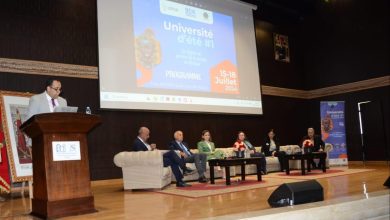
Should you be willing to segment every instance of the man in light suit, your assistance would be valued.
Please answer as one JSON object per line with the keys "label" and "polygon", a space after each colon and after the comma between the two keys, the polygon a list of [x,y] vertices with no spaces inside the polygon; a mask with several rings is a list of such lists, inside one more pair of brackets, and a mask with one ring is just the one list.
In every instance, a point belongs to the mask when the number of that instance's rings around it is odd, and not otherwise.
{"label": "man in light suit", "polygon": [[[183,181],[183,175],[180,170],[180,166],[181,167],[185,165],[184,163],[178,155],[173,151],[171,150],[163,154],[163,166],[166,167],[170,166],[173,173],[176,179],[176,186],[179,187],[187,187],[192,186]],[[155,144],[148,144],[147,140],[148,141],[150,132],[148,128],[146,127],[141,127],[138,132],[138,134],[137,138],[133,141],[132,151],[152,151],[157,149]]]}
{"label": "man in light suit", "polygon": [[47,79],[45,86],[45,90],[43,93],[36,95],[32,96],[29,101],[28,111],[27,115],[27,119],[37,114],[44,113],[54,112],[54,108],[59,106],[63,107],[67,106],[67,101],[63,98],[59,96],[62,90],[61,83],[59,80],[55,79],[49,79],[48,81]]}
{"label": "man in light suit", "polygon": [[174,134],[174,140],[169,143],[169,147],[170,149],[175,151],[176,150],[180,151],[180,154],[185,163],[195,163],[199,176],[199,177],[198,181],[202,183],[208,182],[208,181],[205,176],[206,169],[207,155],[203,153],[193,153],[189,150],[187,146],[189,146],[184,142],[183,141],[183,132],[181,131],[176,131]]}

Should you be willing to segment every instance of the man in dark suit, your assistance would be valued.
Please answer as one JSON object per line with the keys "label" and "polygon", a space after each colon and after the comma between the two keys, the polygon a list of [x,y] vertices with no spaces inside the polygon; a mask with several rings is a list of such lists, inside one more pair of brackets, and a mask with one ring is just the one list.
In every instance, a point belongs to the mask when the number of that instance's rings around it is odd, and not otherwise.
{"label": "man in dark suit", "polygon": [[[313,144],[313,151],[311,152],[323,152],[325,145],[325,144],[321,138],[321,136],[315,134],[315,132],[314,128],[310,127],[307,131],[307,136],[304,136],[302,142],[302,143],[306,140],[311,140],[311,141]],[[320,163],[317,165],[312,159],[311,163],[313,167],[314,168],[318,168],[322,167]]]}
{"label": "man in dark suit", "polygon": [[[183,176],[179,168],[185,166],[184,161],[173,151],[171,150],[163,154],[163,163],[164,167],[166,167],[170,166],[173,173],[176,179],[176,186],[179,187],[186,187],[191,186],[191,185],[184,182],[183,180]],[[152,151],[157,149],[155,144],[148,144],[147,140],[149,139],[150,133],[149,129],[145,127],[141,127],[138,132],[138,137],[134,140],[132,148],[133,147],[132,151]]]}
{"label": "man in dark suit", "polygon": [[315,134],[315,132],[314,128],[309,127],[307,131],[307,136],[304,137],[303,140],[311,140],[314,146],[313,147],[313,152],[322,152],[324,148],[325,145],[322,139],[321,140],[321,136]]}
{"label": "man in dark suit", "polygon": [[198,181],[202,183],[208,182],[208,181],[204,174],[206,171],[206,169],[207,155],[202,153],[198,154],[195,154],[190,151],[187,144],[183,141],[183,132],[181,131],[176,131],[174,134],[174,140],[169,143],[169,148],[172,150],[176,150],[180,151],[180,154],[182,158],[185,163],[195,163],[199,176],[199,177]]}

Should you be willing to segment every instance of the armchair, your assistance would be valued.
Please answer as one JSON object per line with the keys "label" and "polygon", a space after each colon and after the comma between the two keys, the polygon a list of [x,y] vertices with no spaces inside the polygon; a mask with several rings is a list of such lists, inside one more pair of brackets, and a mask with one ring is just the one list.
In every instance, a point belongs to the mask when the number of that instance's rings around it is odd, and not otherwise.
{"label": "armchair", "polygon": [[114,161],[115,165],[122,168],[124,189],[160,189],[171,183],[171,171],[170,167],[163,167],[163,153],[166,151],[156,150],[154,151],[128,152],[120,152],[114,156]]}

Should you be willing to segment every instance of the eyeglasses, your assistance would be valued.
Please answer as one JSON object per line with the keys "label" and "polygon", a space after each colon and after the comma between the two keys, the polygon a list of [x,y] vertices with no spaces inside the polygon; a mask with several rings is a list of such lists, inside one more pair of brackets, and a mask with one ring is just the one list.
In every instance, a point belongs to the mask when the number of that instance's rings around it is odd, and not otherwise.
{"label": "eyeglasses", "polygon": [[63,90],[60,88],[49,87],[51,88],[57,92],[61,92]]}

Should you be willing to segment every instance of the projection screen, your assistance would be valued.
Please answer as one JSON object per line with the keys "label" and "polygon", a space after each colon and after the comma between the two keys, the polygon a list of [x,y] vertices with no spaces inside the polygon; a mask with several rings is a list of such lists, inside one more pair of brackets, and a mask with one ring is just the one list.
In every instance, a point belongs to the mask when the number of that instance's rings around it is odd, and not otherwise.
{"label": "projection screen", "polygon": [[259,74],[253,17],[252,12],[253,6],[248,4],[232,0],[97,0],[98,25],[100,105],[101,109],[127,109],[188,112],[230,113],[235,114],[262,114],[262,106]]}

